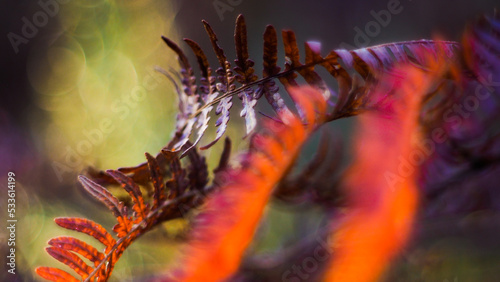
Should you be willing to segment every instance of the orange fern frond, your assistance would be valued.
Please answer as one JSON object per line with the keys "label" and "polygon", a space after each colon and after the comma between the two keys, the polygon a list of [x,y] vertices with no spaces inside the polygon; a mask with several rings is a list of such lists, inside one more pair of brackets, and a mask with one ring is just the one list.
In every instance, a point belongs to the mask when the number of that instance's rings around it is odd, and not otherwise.
{"label": "orange fern frond", "polygon": [[[334,258],[326,274],[326,281],[375,281],[382,273],[390,261],[405,244],[410,234],[417,207],[418,199],[416,184],[416,173],[401,174],[401,162],[409,159],[416,151],[416,139],[418,124],[418,117],[422,99],[433,84],[436,75],[410,66],[403,66],[393,71],[402,76],[388,75],[382,79],[382,86],[376,89],[374,94],[384,97],[376,110],[361,116],[360,128],[356,139],[355,161],[347,174],[345,183],[351,207],[346,211],[346,217],[331,237],[332,247],[336,249]],[[389,95],[384,94],[388,89],[381,89],[384,84],[390,88]],[[434,64],[432,71],[437,71],[437,64]]]}
{"label": "orange fern frond", "polygon": [[[107,189],[96,182],[84,176],[79,176],[79,180],[86,191],[103,204],[112,212],[117,221],[113,229],[117,239],[101,225],[91,220],[83,218],[56,218],[55,222],[61,227],[86,234],[94,238],[105,246],[102,250],[73,237],[57,237],[52,239],[47,243],[51,246],[46,249],[47,253],[57,260],[65,264],[76,272],[83,281],[108,281],[116,263],[127,248],[138,238],[159,224],[167,220],[182,217],[182,211],[177,207],[182,204],[190,209],[201,204],[199,195],[211,191],[212,187],[206,187],[208,174],[204,157],[199,156],[196,150],[190,150],[187,154],[190,165],[186,171],[182,166],[179,158],[176,153],[164,151],[155,158],[146,152],[147,163],[135,167],[116,170],[109,170],[99,175],[96,181],[107,183],[120,184],[129,195],[131,199],[131,205],[126,205],[120,201]],[[50,267],[38,267],[35,271],[43,278],[53,281],[79,281],[70,274],[62,270]],[[144,197],[138,182],[149,185],[153,192],[148,202]],[[224,156],[221,160],[221,167],[225,166],[229,153],[230,147],[226,145]],[[88,264],[82,258],[88,259],[92,264]],[[163,170],[169,167],[168,172]],[[146,190],[149,186],[143,186]]]}
{"label": "orange fern frond", "polygon": [[279,116],[284,123],[269,122],[264,129],[270,134],[262,134],[256,135],[252,142],[252,150],[246,157],[246,165],[238,170],[226,172],[226,181],[222,188],[207,200],[206,209],[197,219],[198,224],[193,231],[193,237],[186,251],[187,256],[181,270],[177,274],[176,281],[220,281],[227,278],[237,270],[244,252],[250,243],[257,228],[260,219],[263,215],[265,207],[272,193],[273,189],[289,168],[302,145],[310,134],[323,120],[326,107],[326,102],[318,90],[309,87],[292,89],[291,92],[305,118],[306,125],[297,117],[288,112],[284,112]]}
{"label": "orange fern frond", "polygon": [[36,273],[43,278],[44,278],[51,281],[60,282],[76,282],[81,281],[75,278],[70,274],[64,271],[57,268],[51,267],[40,267],[36,268]]}

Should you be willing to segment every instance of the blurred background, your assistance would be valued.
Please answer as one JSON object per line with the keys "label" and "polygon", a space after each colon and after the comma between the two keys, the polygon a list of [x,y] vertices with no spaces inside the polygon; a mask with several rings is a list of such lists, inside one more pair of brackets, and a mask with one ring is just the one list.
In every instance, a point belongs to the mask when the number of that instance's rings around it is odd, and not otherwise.
{"label": "blurred background", "polygon": [[[173,131],[177,104],[173,86],[154,70],[155,66],[177,68],[176,56],[162,43],[160,36],[164,35],[178,42],[184,37],[197,41],[209,55],[213,66],[217,60],[209,51],[211,46],[201,23],[202,18],[211,24],[229,58],[234,58],[233,30],[235,17],[242,12],[247,20],[250,55],[255,58],[262,58],[262,34],[267,24],[273,24],[278,30],[291,29],[296,32],[298,41],[316,40],[322,42],[323,54],[332,49],[361,47],[396,41],[438,37],[458,41],[467,23],[484,13],[491,13],[497,1],[426,1],[396,0],[370,1],[289,1],[211,0],[173,1],[149,0],[127,1],[101,0],[42,0],[38,1],[10,1],[3,4],[1,23],[3,38],[1,43],[0,162],[0,193],[6,195],[7,172],[12,171],[16,174],[17,261],[16,278],[2,269],[0,281],[36,281],[33,269],[40,265],[65,267],[45,254],[46,241],[57,235],[76,235],[56,226],[52,218],[60,216],[88,217],[110,228],[114,220],[107,212],[85,194],[76,182],[76,176],[88,166],[106,169],[136,165],[144,161],[144,152],[155,154],[168,142]],[[410,259],[398,268],[398,273],[408,278],[400,281],[486,281],[498,274],[499,256],[477,249],[473,242],[455,234],[432,241],[409,255]],[[175,257],[177,243],[161,228],[140,240],[129,249],[117,265],[112,279],[126,281],[160,271]],[[281,222],[268,230],[269,235],[262,248],[274,248],[287,224],[278,210],[272,212],[268,222]],[[235,114],[228,133],[238,150],[244,148],[246,140],[241,142],[241,120]],[[366,30],[370,22],[376,21],[378,12],[389,9],[388,5],[396,5],[398,11],[376,29]],[[352,120],[337,122],[332,128],[344,136],[349,136]],[[204,153],[213,167],[221,150],[222,142]],[[0,236],[1,262],[5,261],[7,233],[3,227]],[[6,223],[6,197],[2,196],[0,219]],[[257,60],[256,69],[259,74],[262,68]],[[203,145],[214,136],[210,132]]]}

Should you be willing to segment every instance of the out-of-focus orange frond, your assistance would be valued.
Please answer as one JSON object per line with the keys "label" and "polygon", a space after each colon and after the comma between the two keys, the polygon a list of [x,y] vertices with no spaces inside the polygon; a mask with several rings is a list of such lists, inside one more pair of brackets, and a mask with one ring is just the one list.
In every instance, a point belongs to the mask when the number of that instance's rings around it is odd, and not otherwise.
{"label": "out-of-focus orange frond", "polygon": [[306,125],[298,118],[289,112],[285,112],[279,116],[284,123],[271,122],[265,125],[265,131],[269,134],[258,134],[252,141],[254,150],[247,155],[247,165],[240,169],[226,172],[226,184],[207,201],[205,210],[197,219],[197,225],[193,231],[193,237],[186,251],[187,256],[175,280],[180,281],[220,281],[226,279],[237,270],[245,250],[250,243],[252,239],[274,187],[284,175],[292,163],[302,145],[310,134],[323,119],[326,108],[326,102],[318,91],[308,87],[292,89],[293,97],[305,119]]}
{"label": "out-of-focus orange frond", "polygon": [[402,172],[402,166],[414,163],[409,158],[414,157],[420,137],[418,135],[418,116],[422,99],[431,86],[439,67],[435,64],[426,72],[408,65],[400,67],[393,71],[399,75],[388,75],[382,79],[381,85],[373,95],[384,97],[377,109],[361,116],[359,132],[355,137],[355,162],[346,175],[345,185],[350,205],[343,221],[331,235],[330,241],[335,249],[334,257],[326,273],[325,281],[374,281],[379,278],[391,260],[406,243],[411,232],[418,201],[416,182],[416,166],[411,173]]}

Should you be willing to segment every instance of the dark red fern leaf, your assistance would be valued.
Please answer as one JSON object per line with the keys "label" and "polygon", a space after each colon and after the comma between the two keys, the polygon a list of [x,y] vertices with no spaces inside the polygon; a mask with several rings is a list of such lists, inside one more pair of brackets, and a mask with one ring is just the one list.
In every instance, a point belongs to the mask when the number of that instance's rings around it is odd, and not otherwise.
{"label": "dark red fern leaf", "polygon": [[321,43],[319,42],[312,41],[304,43],[305,51],[305,65],[310,67],[304,69],[299,72],[310,85],[312,85],[321,90],[322,94],[325,99],[329,99],[331,95],[325,82],[321,78],[314,70],[314,65],[315,65],[323,61],[323,59],[320,55],[321,47]]}
{"label": "dark red fern leaf", "polygon": [[[216,84],[217,91],[224,93],[228,91],[232,91],[236,88],[234,83],[235,79],[230,63],[228,62],[223,50],[218,44],[217,36],[211,27],[206,21],[202,21],[206,31],[212,44],[213,49],[219,62],[220,66],[216,71],[218,75],[218,79],[220,82]],[[220,116],[217,120],[215,125],[218,126],[215,140],[199,148],[203,149],[207,149],[217,142],[222,137],[226,130],[229,119],[230,110],[232,106],[232,97],[227,97],[222,99],[216,109],[215,113]],[[209,115],[206,111],[202,115]],[[199,135],[198,141],[201,137]]]}
{"label": "dark red fern leaf", "polygon": [[149,153],[145,153],[148,163],[148,165],[151,177],[151,181],[153,182],[154,192],[154,199],[152,209],[153,210],[157,208],[161,202],[163,202],[166,198],[164,194],[165,189],[165,185],[161,171],[159,166],[158,163],[155,158],[150,155]]}
{"label": "dark red fern leaf", "polygon": [[108,170],[106,172],[111,176],[128,192],[132,199],[134,203],[133,208],[136,213],[136,216],[138,216],[139,221],[143,220],[148,212],[148,207],[145,205],[140,188],[132,179],[128,177],[124,174],[118,171]]}
{"label": "dark red fern leaf", "polygon": [[[435,152],[422,166],[421,182],[425,193],[425,199],[428,203],[428,216],[444,216],[469,213],[481,210],[499,210],[495,204],[496,200],[491,199],[492,189],[496,189],[494,173],[490,174],[485,172],[495,168],[498,163],[498,148],[500,144],[500,137],[498,133],[498,121],[500,117],[498,108],[498,100],[500,96],[500,14],[497,9],[492,15],[483,16],[475,23],[468,26],[463,34],[462,43],[463,48],[460,59],[452,71],[450,75],[457,83],[451,85],[447,84],[437,91],[437,95],[441,99],[441,105],[427,110],[422,115],[425,119],[425,130],[430,137],[432,132],[441,129],[445,142],[436,145]],[[450,108],[459,106],[467,109],[464,116],[457,120],[443,120],[443,116]],[[443,206],[444,201],[452,204]]]}
{"label": "dark red fern leaf", "polygon": [[115,217],[122,217],[124,210],[124,205],[105,188],[82,175],[77,178],[81,183],[84,189],[90,194],[100,201],[110,209],[113,213]]}
{"label": "dark red fern leaf", "polygon": [[254,74],[254,67],[253,69],[254,62],[249,59],[248,47],[247,38],[247,33],[245,20],[243,16],[239,15],[236,21],[235,36],[235,42],[237,59],[235,61],[236,66],[233,70],[237,73],[236,80],[242,84],[248,84],[254,82],[259,78]]}
{"label": "dark red fern leaf", "polygon": [[[237,95],[242,100],[243,108],[240,115],[245,118],[247,136],[256,126],[254,106],[259,98],[263,95],[277,113],[288,111],[274,81],[279,80],[287,93],[289,88],[299,85],[296,79],[298,73],[311,86],[319,90],[326,100],[332,98],[333,110],[327,114],[326,120],[330,121],[358,114],[365,110],[370,99],[369,90],[377,84],[377,78],[397,64],[408,62],[419,68],[425,69],[425,59],[418,54],[427,53],[436,56],[442,48],[446,57],[451,58],[459,47],[458,43],[445,41],[421,40],[387,44],[350,51],[344,50],[332,50],[325,58],[320,54],[321,45],[317,42],[305,42],[305,63],[300,62],[300,53],[295,35],[292,31],[284,30],[282,34],[285,53],[285,68],[282,72],[277,65],[277,38],[275,29],[271,26],[267,26],[264,35],[263,75],[260,79],[254,74],[253,63],[248,53],[245,21],[241,15],[237,17],[235,32],[236,59],[235,76],[223,49],[218,44],[216,34],[207,22],[203,22],[220,66],[217,70],[218,79],[216,96],[204,100],[191,99],[193,112],[187,119],[177,119],[179,142],[171,149],[175,151],[180,150],[188,142],[196,123],[197,132],[195,146],[203,136],[208,126],[208,115],[217,103],[216,114],[220,115],[215,124],[217,131],[215,139],[200,149],[206,149],[216,143],[225,132],[229,121],[233,95]],[[318,66],[325,68],[338,82],[337,92],[331,91],[319,74],[314,70]],[[186,41],[195,54],[202,69],[202,76],[206,76],[207,61],[199,46],[191,40]],[[168,46],[176,53],[181,52],[178,47],[169,42]],[[181,57],[181,73],[184,68]],[[193,146],[184,149],[191,150]]]}
{"label": "dark red fern leaf", "polygon": [[[208,186],[209,181],[206,162],[204,157],[200,156],[196,150],[186,150],[188,167],[184,168],[177,153],[165,148],[156,158],[146,153],[147,162],[136,167],[126,168],[115,170],[109,170],[104,173],[96,173],[100,182],[110,185],[120,184],[123,189],[127,191],[132,200],[129,207],[122,203],[107,189],[96,182],[84,176],[78,177],[86,191],[103,204],[112,212],[117,221],[113,229],[119,239],[116,239],[98,223],[84,218],[55,218],[56,223],[64,228],[84,233],[95,238],[105,246],[105,250],[101,252],[96,248],[78,239],[70,237],[58,237],[49,241],[47,251],[51,256],[64,263],[76,271],[84,281],[107,281],[112,273],[115,264],[124,252],[134,241],[145,233],[164,221],[181,217],[187,212],[201,204],[205,194],[213,190],[213,186]],[[69,273],[52,268],[40,267],[36,270],[42,278],[55,281],[76,281]],[[227,160],[229,156],[229,148],[227,145],[220,163],[221,167],[227,166]],[[95,265],[92,267],[86,264],[81,258],[89,259]],[[152,190],[152,195],[143,194],[142,189],[148,189]],[[145,174],[149,178],[149,182],[144,183]],[[174,138],[167,147],[178,141]],[[135,183],[134,179],[140,180],[142,184]],[[187,146],[193,145],[187,142]],[[133,214],[128,213],[133,210]]]}
{"label": "dark red fern leaf", "polygon": [[197,190],[202,191],[208,182],[208,170],[206,162],[205,157],[201,156],[194,150],[187,151],[187,156],[190,160],[190,164],[188,168],[188,173],[187,178],[190,182],[190,188]]}
{"label": "dark red fern leaf", "polygon": [[[263,65],[263,77],[271,77],[275,76],[279,73],[281,69],[277,65],[278,55],[277,34],[275,29],[272,25],[268,25],[265,30],[263,37],[264,38]],[[271,106],[278,115],[283,114],[283,112],[289,111],[283,100],[281,96],[278,92],[279,88],[273,80],[262,81],[258,86],[257,92],[259,93],[258,97],[264,95],[266,99]]]}
{"label": "dark red fern leaf", "polygon": [[[247,85],[257,80],[258,78],[254,73],[254,62],[249,59],[246,25],[244,17],[240,15],[236,19],[235,35],[234,33],[237,58],[235,61],[236,66],[233,70],[237,73],[236,80],[243,85]],[[252,88],[248,88],[239,95],[243,105],[243,109],[240,114],[240,116],[245,118],[246,130],[247,135],[253,131],[257,122],[255,115],[254,107],[257,101],[260,97],[261,93],[257,92]]]}
{"label": "dark red fern leaf", "polygon": [[[226,64],[227,60],[223,50],[218,44],[218,40],[216,34],[208,23],[204,20],[202,20],[202,22],[211,42],[213,49],[218,60],[221,68],[220,70],[223,71],[227,71]],[[226,84],[227,88],[230,84]]]}
{"label": "dark red fern leaf", "polygon": [[279,73],[281,69],[277,66],[278,56],[278,43],[277,34],[275,28],[271,25],[267,25],[265,31],[263,35],[264,44],[263,51],[264,49],[263,56],[263,76],[266,77],[275,75]]}
{"label": "dark red fern leaf", "polygon": [[191,96],[197,94],[197,88],[195,79],[193,71],[189,62],[186,56],[183,52],[179,47],[179,46],[169,39],[165,37],[161,37],[164,41],[171,49],[175,51],[178,56],[179,60],[179,64],[181,65],[184,70],[181,74],[182,74],[182,83],[185,87],[184,92],[187,96]]}
{"label": "dark red fern leaf", "polygon": [[200,82],[204,88],[200,87],[201,93],[210,93],[214,91],[208,88],[209,83],[210,85],[211,69],[206,56],[200,46],[194,41],[187,38],[183,40],[189,45],[196,57],[202,76],[205,80],[205,83],[201,83],[204,81],[200,79]]}
{"label": "dark red fern leaf", "polygon": [[300,63],[300,54],[296,39],[295,33],[290,30],[282,31],[283,42],[285,49],[286,62],[285,63],[285,71],[290,73],[284,77],[280,77],[280,81],[287,87],[292,86],[297,86],[297,82],[295,82],[296,75],[293,70],[296,70],[303,77],[308,84],[320,90],[325,99],[329,99],[330,95],[329,90],[324,82],[314,70],[314,66],[321,62],[323,59],[320,54],[320,42],[305,42],[306,51],[305,64]]}
{"label": "dark red fern leaf", "polygon": [[[145,162],[133,167],[123,167],[116,169],[125,174],[129,177],[136,183],[142,185],[147,185],[150,181],[150,173],[147,162]],[[109,175],[104,171],[100,171],[95,168],[89,167],[86,172],[94,182],[100,185],[120,185],[114,178]],[[161,152],[156,155],[155,159],[156,159],[160,168],[162,175],[165,175],[167,166],[176,155],[177,154],[166,154]],[[175,136],[170,143],[175,143],[172,141],[178,141]],[[168,143],[167,147],[171,147],[173,145]]]}
{"label": "dark red fern leaf", "polygon": [[[170,164],[171,179],[166,182],[166,186],[169,191],[168,199],[172,199],[183,193],[188,188],[189,184],[186,178],[186,171],[182,167],[179,158],[175,157]],[[166,154],[174,154],[169,151],[162,151]]]}

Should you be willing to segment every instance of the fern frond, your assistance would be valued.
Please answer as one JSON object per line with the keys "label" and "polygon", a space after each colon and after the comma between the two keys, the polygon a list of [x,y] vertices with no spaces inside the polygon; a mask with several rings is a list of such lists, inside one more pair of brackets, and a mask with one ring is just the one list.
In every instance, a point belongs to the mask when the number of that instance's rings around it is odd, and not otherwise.
{"label": "fern frond", "polygon": [[[493,183],[486,172],[495,168],[498,164],[499,156],[497,149],[500,144],[500,136],[498,132],[498,122],[500,115],[498,108],[498,102],[500,98],[500,14],[497,9],[493,14],[483,16],[476,22],[468,26],[463,35],[460,62],[452,71],[452,76],[456,82],[453,87],[443,88],[440,92],[445,98],[441,104],[423,113],[427,132],[440,131],[441,135],[439,142],[435,142],[435,152],[422,166],[422,175],[420,181],[425,192],[425,199],[428,204],[426,215],[434,217],[461,214],[490,209],[498,209],[493,201],[484,199],[490,199],[493,187],[488,184]],[[450,120],[442,116],[459,107],[464,110],[463,114]],[[446,201],[450,205],[443,205]]]}
{"label": "fern frond", "polygon": [[[300,62],[300,53],[294,31],[287,30],[281,31],[285,53],[285,65],[282,71],[277,65],[278,52],[277,47],[277,31],[271,26],[267,26],[264,35],[263,75],[259,78],[254,72],[254,61],[250,59],[247,44],[246,25],[243,16],[239,15],[236,21],[235,34],[235,44],[237,56],[235,63],[234,74],[229,61],[219,44],[215,33],[208,23],[203,21],[204,26],[210,39],[220,66],[216,71],[217,75],[216,91],[204,96],[193,95],[195,87],[191,68],[183,51],[171,41],[165,38],[165,42],[179,57],[184,93],[179,93],[182,110],[176,121],[177,134],[179,141],[169,149],[177,152],[187,143],[193,131],[197,128],[197,137],[190,149],[200,141],[206,130],[209,120],[208,115],[216,104],[216,114],[220,115],[215,124],[218,128],[215,139],[200,149],[207,149],[218,141],[224,134],[230,117],[229,111],[232,106],[232,97],[237,94],[243,105],[240,115],[245,118],[247,136],[256,128],[255,104],[263,96],[278,114],[284,111],[289,111],[284,102],[275,81],[279,80],[288,94],[290,88],[298,85],[296,79],[299,74],[307,83],[321,92],[325,99],[331,99],[334,106],[332,110],[327,116],[327,121],[355,115],[364,110],[370,98],[370,90],[376,85],[380,75],[399,63],[410,63],[420,68],[426,68],[424,59],[421,54],[430,54],[437,56],[440,48],[444,51],[442,55],[451,58],[460,45],[456,42],[423,40],[385,44],[351,51],[343,50],[332,50],[324,58],[321,54],[321,45],[317,42],[305,42],[305,63]],[[212,89],[214,79],[210,76],[207,59],[198,44],[191,40],[185,40],[196,56],[202,72],[199,89]],[[324,68],[338,82],[338,91],[333,91],[315,70],[316,66]]]}
{"label": "fern frond", "polygon": [[498,83],[500,80],[500,12],[496,9],[494,15],[489,17],[483,16],[479,22],[473,26],[469,27],[465,33],[462,40],[464,48],[464,58],[467,65],[476,75],[481,82],[494,82]]}
{"label": "fern frond", "polygon": [[[127,168],[119,170],[109,170],[101,174],[97,180],[106,183],[119,184],[129,195],[131,199],[131,207],[121,202],[106,188],[85,176],[79,176],[79,180],[86,191],[110,210],[118,222],[112,229],[116,233],[117,239],[101,225],[91,220],[83,218],[56,218],[55,222],[61,227],[86,234],[94,238],[104,245],[104,251],[73,237],[59,237],[49,240],[50,247],[46,249],[48,254],[71,268],[85,281],[106,281],[110,276],[115,265],[127,247],[142,235],[164,221],[184,216],[180,208],[181,204],[185,209],[190,209],[201,204],[200,197],[214,188],[208,186],[208,173],[204,157],[200,156],[196,150],[190,150],[188,154],[189,166],[185,169],[182,165],[177,154],[169,151],[162,151],[163,157],[154,157],[146,153],[147,163],[133,168]],[[68,273],[55,268],[45,267],[37,267],[36,272],[43,278],[53,281],[79,281]],[[139,185],[133,179],[144,180],[144,168],[148,169],[149,186],[153,189],[151,201],[146,201]],[[227,163],[230,147],[226,146],[225,153],[221,161],[222,166]],[[81,258],[85,258],[93,262],[92,266],[84,262]]]}
{"label": "fern frond", "polygon": [[252,150],[246,155],[245,164],[241,169],[225,172],[226,181],[224,185],[207,200],[205,208],[201,215],[197,217],[191,240],[186,251],[186,258],[181,269],[177,274],[176,281],[220,281],[226,279],[237,270],[243,254],[252,239],[274,187],[286,173],[300,149],[308,137],[324,120],[326,104],[322,96],[317,90],[310,88],[298,88],[289,90],[297,102],[307,122],[307,127],[303,125],[300,119],[294,115],[285,113],[279,116],[284,123],[280,124],[270,121],[264,128],[265,134],[258,134],[252,141]]}
{"label": "fern frond", "polygon": [[57,248],[68,251],[71,251],[79,254],[91,261],[95,263],[99,263],[100,261],[104,259],[104,254],[102,253],[92,246],[78,239],[71,237],[67,237],[57,237],[52,239],[47,243],[50,245]]}
{"label": "fern frond", "polygon": [[65,271],[61,270],[57,268],[49,267],[39,267],[34,271],[41,277],[51,281],[60,282],[77,282],[82,281],[75,278],[70,274]]}
{"label": "fern frond", "polygon": [[390,89],[394,93],[374,110],[361,116],[360,129],[356,137],[355,161],[347,174],[345,185],[348,198],[348,206],[344,220],[332,236],[330,246],[335,248],[335,254],[325,277],[325,281],[375,281],[406,242],[411,232],[417,205],[417,172],[407,175],[400,175],[401,158],[408,160],[417,148],[415,137],[418,132],[418,120],[422,99],[440,77],[439,64],[431,64],[432,72],[425,72],[407,65],[399,67],[394,70],[400,76],[388,75],[380,81],[386,88],[374,88],[374,95],[386,96],[381,92]]}

